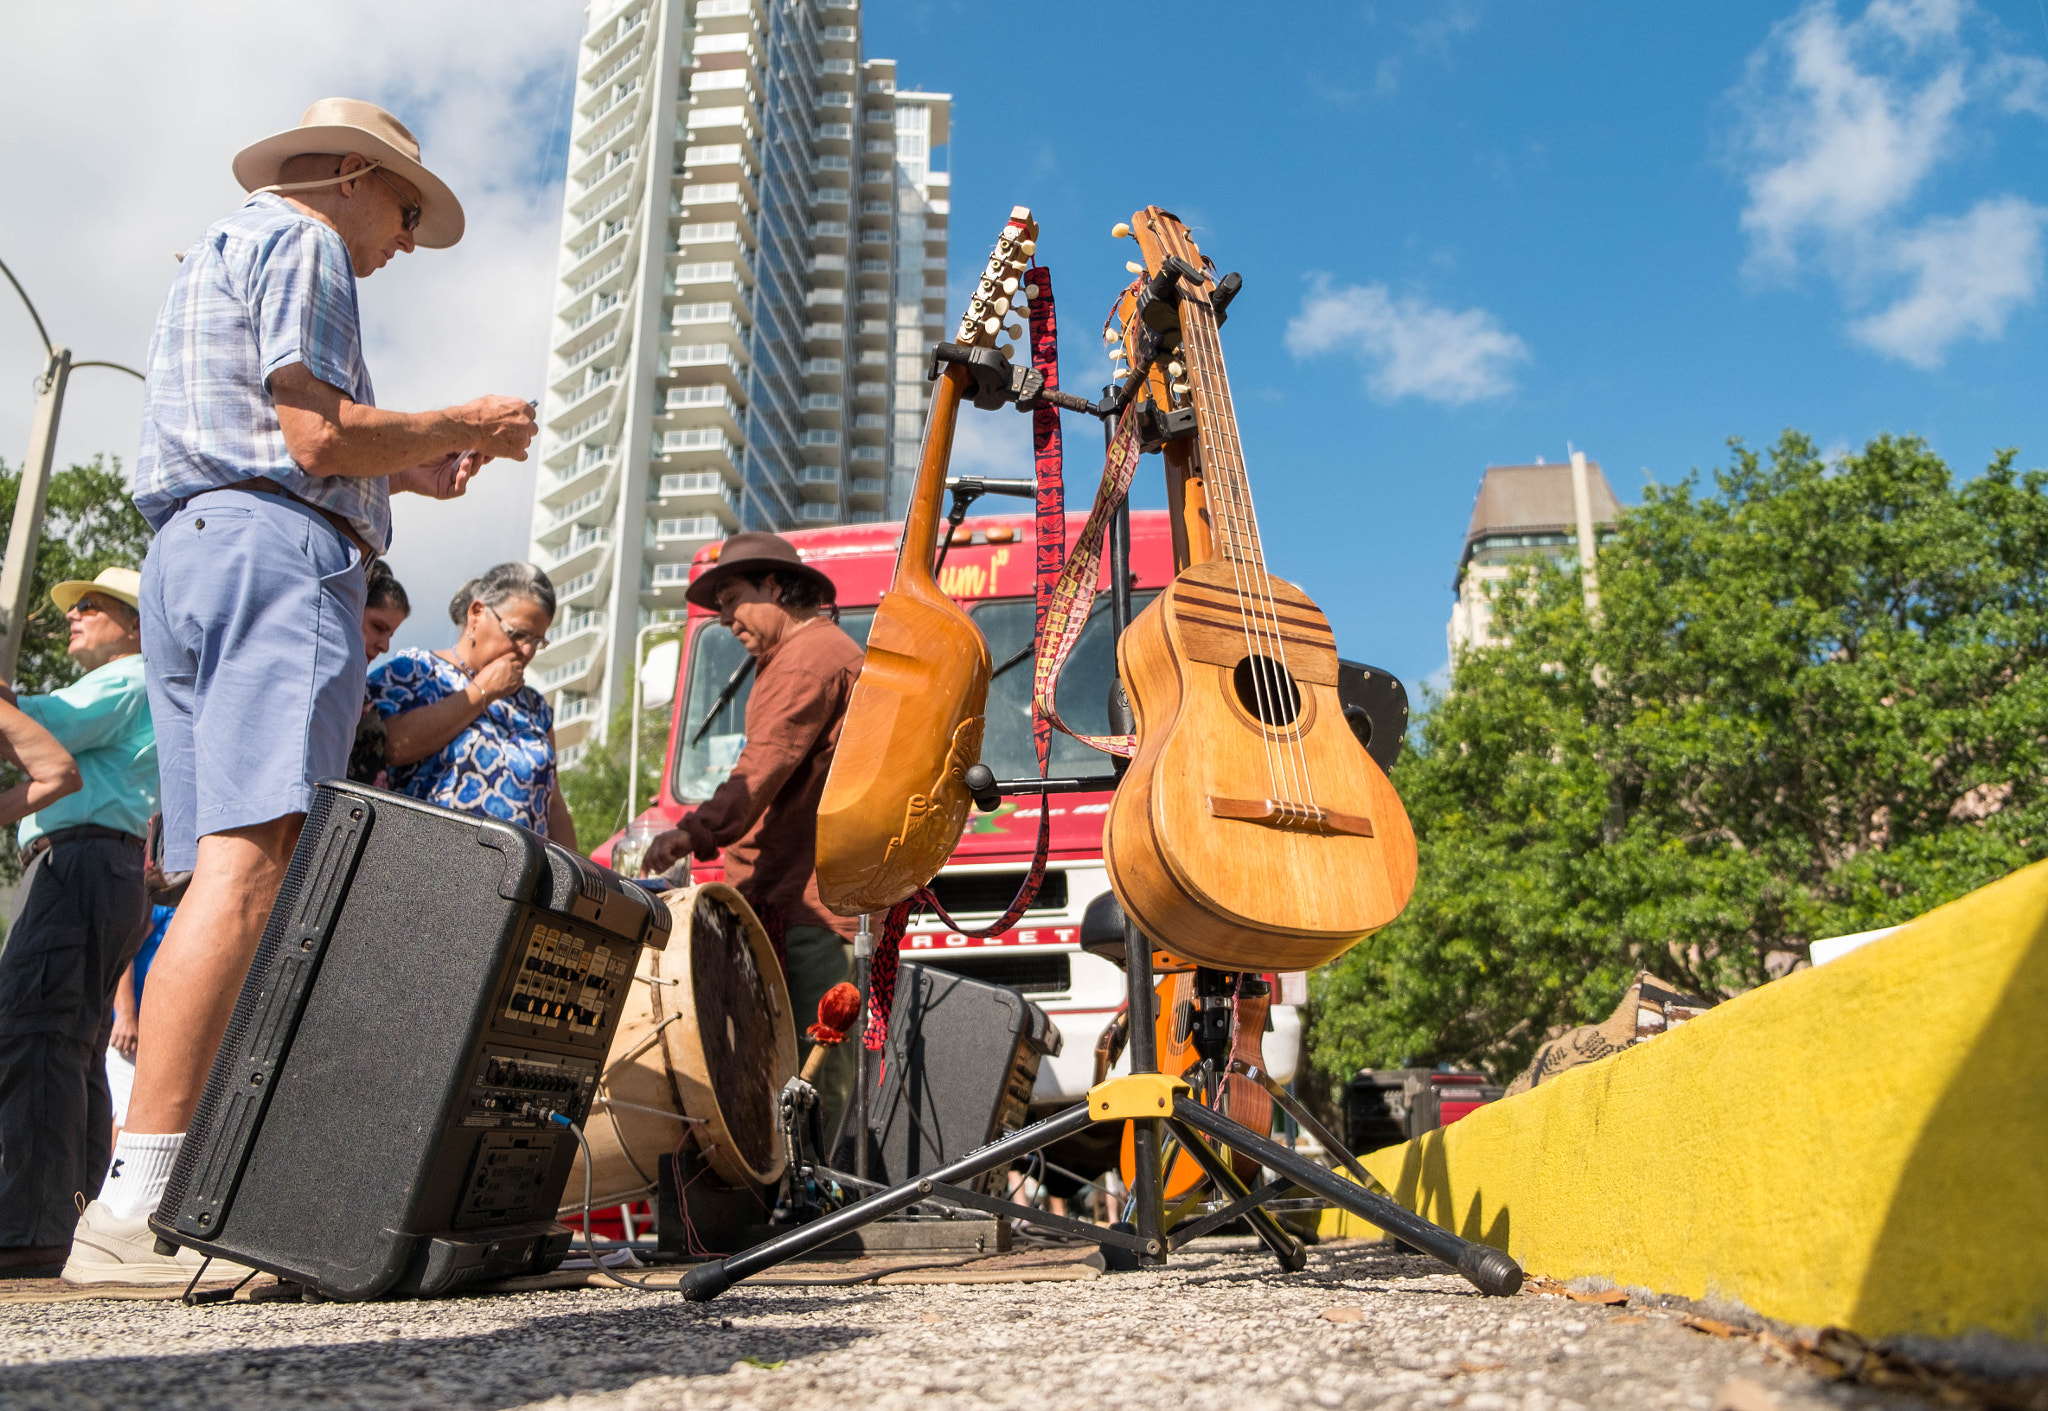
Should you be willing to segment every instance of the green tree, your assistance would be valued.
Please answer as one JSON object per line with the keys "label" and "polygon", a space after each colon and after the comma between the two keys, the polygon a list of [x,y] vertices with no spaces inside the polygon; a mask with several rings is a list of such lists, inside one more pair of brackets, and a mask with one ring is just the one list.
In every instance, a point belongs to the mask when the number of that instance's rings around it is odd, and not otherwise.
{"label": "green tree", "polygon": [[629,812],[627,781],[631,706],[622,706],[614,715],[608,737],[601,745],[593,739],[577,762],[560,772],[561,789],[575,824],[579,846],[588,854],[625,826],[630,816],[644,810],[659,786],[668,741],[669,715],[666,707],[642,711],[637,787],[629,792],[641,802]]}
{"label": "green tree", "polygon": [[1575,572],[1545,564],[1522,568],[1497,594],[1503,645],[1462,654],[1394,775],[1420,841],[1419,885],[1403,917],[1331,965],[1318,979],[1311,1040],[1317,1068],[1333,1078],[1364,1064],[1460,1061],[1511,1074],[1554,1027],[1603,1017],[1638,967],[1713,995],[1734,995],[1796,962],[1812,939],[1906,921],[2048,853],[2048,474],[2015,472],[2010,451],[1962,484],[1920,440],[1884,437],[1828,467],[1805,437],[1788,432],[1765,459],[1736,443],[1730,469],[1651,491],[1600,550],[1601,622],[1588,621]]}
{"label": "green tree", "polygon": [[[119,461],[102,457],[52,474],[34,576],[30,610],[14,685],[24,693],[46,692],[70,683],[81,674],[66,653],[69,636],[66,619],[48,597],[54,583],[75,579],[89,580],[107,566],[140,568],[153,533],[132,504]],[[0,553],[5,551],[20,486],[20,472],[0,460]]]}
{"label": "green tree", "polygon": [[[51,478],[22,647],[13,684],[22,694],[45,693],[71,683],[82,673],[66,653],[69,637],[67,619],[50,601],[50,588],[60,581],[91,579],[108,566],[140,568],[153,532],[132,505],[118,459],[95,457],[92,462],[55,472]],[[0,554],[6,550],[20,483],[20,472],[0,460]],[[14,824],[0,830],[0,885],[11,889],[20,874]],[[21,777],[11,766],[0,765],[0,789],[9,786]]]}

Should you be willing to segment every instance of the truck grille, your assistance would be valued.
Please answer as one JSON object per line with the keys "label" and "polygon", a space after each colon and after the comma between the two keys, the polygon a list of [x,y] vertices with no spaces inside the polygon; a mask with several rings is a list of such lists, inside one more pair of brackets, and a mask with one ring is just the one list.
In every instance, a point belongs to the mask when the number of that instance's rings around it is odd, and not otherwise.
{"label": "truck grille", "polygon": [[[988,913],[1000,915],[1012,902],[1028,874],[1027,870],[993,872],[940,874],[930,885],[930,889],[940,904],[950,913]],[[1062,911],[1068,907],[1068,886],[1065,871],[1048,867],[1029,912]]]}
{"label": "truck grille", "polygon": [[934,953],[922,951],[904,954],[920,965],[945,970],[979,982],[1010,987],[1024,994],[1059,994],[1071,989],[1071,970],[1069,954],[1063,952],[1048,955],[1016,954]]}

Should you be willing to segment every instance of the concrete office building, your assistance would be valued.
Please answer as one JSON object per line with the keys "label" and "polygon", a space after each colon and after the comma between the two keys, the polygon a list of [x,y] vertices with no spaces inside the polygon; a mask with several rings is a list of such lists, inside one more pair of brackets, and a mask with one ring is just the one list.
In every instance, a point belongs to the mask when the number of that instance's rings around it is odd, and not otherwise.
{"label": "concrete office building", "polygon": [[596,0],[581,48],[568,162],[562,242],[536,480],[532,557],[553,576],[560,600],[551,642],[528,677],[552,699],[564,761],[572,761],[630,697],[637,632],[682,612],[689,561],[698,548],[741,528],[786,529],[900,516],[916,462],[925,407],[924,350],[944,335],[949,172],[932,170],[932,152],[948,142],[949,95],[897,91],[894,61],[863,58],[858,0]]}
{"label": "concrete office building", "polygon": [[1585,461],[1585,494],[1582,502],[1574,487],[1573,463],[1539,463],[1487,468],[1477,494],[1457,574],[1457,597],[1447,628],[1447,646],[1453,660],[1461,650],[1496,645],[1490,594],[1518,563],[1540,555],[1558,561],[1577,560],[1581,524],[1590,524],[1599,541],[1610,537],[1601,530],[1616,521],[1620,507],[1597,463]]}

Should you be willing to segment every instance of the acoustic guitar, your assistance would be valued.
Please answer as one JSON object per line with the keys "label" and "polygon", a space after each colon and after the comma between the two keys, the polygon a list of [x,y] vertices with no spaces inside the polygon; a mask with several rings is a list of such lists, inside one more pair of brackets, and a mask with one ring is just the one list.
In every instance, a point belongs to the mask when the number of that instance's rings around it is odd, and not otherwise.
{"label": "acoustic guitar", "polygon": [[[890,587],[880,600],[820,804],[817,837],[817,873],[821,900],[837,914],[852,916],[886,910],[928,882],[948,859],[964,828],[971,800],[962,776],[979,760],[991,663],[984,637],[965,612],[941,591],[932,573],[944,485],[961,399],[972,394],[972,376],[963,365],[948,362],[936,381],[915,485]],[[959,326],[956,342],[971,347],[993,347],[1035,248],[1036,227],[1028,208],[1014,208]]]}
{"label": "acoustic guitar", "polygon": [[1230,971],[1307,970],[1326,963],[1398,916],[1413,889],[1417,860],[1413,831],[1394,788],[1348,727],[1337,692],[1338,656],[1330,625],[1308,595],[1270,572],[1257,526],[1218,334],[1215,273],[1176,216],[1149,206],[1129,223],[1144,257],[1142,293],[1127,303],[1122,339],[1133,368],[1148,367],[1154,424],[1170,434],[1191,409],[1195,426],[1188,466],[1205,533],[1190,536],[1192,560],[1130,626],[1118,645],[1119,670],[1136,717],[1138,747],[1105,821],[1105,859],[1111,883],[1128,915],[1155,943],[1203,966]]}

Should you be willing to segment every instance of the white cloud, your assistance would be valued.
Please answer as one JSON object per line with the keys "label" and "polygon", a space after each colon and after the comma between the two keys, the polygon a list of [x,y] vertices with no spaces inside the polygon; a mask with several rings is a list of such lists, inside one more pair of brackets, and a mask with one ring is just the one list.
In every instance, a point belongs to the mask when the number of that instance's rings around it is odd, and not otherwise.
{"label": "white cloud", "polygon": [[[548,0],[451,0],[431,5],[365,0],[349,8],[202,0],[177,6],[122,0],[114,4],[13,6],[0,52],[0,161],[14,195],[0,204],[0,252],[30,289],[53,336],[82,357],[142,365],[155,316],[175,270],[171,256],[244,198],[228,172],[233,152],[267,133],[291,126],[313,99],[341,94],[386,105],[421,138],[425,160],[464,200],[469,232],[456,248],[407,255],[360,286],[367,359],[383,406],[428,409],[488,392],[539,395],[560,212],[559,111],[583,22],[580,8]],[[469,572],[526,551],[532,479],[528,466],[499,465],[464,500],[443,505],[401,496],[393,561],[418,605],[407,639],[440,641],[438,605]],[[60,463],[109,451],[132,463],[139,417],[139,383],[91,369],[73,377],[58,449]],[[39,345],[11,290],[0,290],[0,455],[14,464],[25,449]]]}
{"label": "white cloud", "polygon": [[1962,218],[1933,218],[1899,238],[1892,253],[1912,280],[1909,291],[1881,312],[1852,322],[1851,334],[1869,346],[1922,368],[1937,367],[1950,344],[1967,335],[1992,341],[2002,335],[2007,319],[2016,308],[2032,302],[2040,282],[2042,266],[2041,228],[2048,210],[2012,196],[1984,200]]}
{"label": "white cloud", "polygon": [[1286,347],[1298,360],[1333,352],[1349,352],[1365,364],[1367,389],[1377,400],[1392,401],[1411,396],[1455,407],[1513,392],[1512,367],[1529,356],[1524,340],[1502,328],[1492,314],[1479,308],[1457,310],[1431,304],[1413,295],[1394,296],[1383,283],[1333,288],[1327,277],[1318,275],[1286,332]]}
{"label": "white cloud", "polygon": [[1740,223],[1750,240],[1751,271],[1791,278],[1810,265],[1830,276],[1852,310],[1882,305],[1850,322],[1851,337],[1879,352],[1931,370],[1962,338],[1997,339],[2014,311],[2033,301],[2041,279],[2043,209],[2013,195],[1987,196],[1962,216],[1916,213],[1915,203],[1945,162],[1981,133],[1967,121],[1993,103],[2002,112],[2048,115],[2048,65],[2033,57],[1999,52],[1967,0],[1876,0],[1847,22],[1829,0],[1815,0],[1778,25],[1754,57],[1738,102],[1748,198]]}

